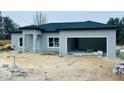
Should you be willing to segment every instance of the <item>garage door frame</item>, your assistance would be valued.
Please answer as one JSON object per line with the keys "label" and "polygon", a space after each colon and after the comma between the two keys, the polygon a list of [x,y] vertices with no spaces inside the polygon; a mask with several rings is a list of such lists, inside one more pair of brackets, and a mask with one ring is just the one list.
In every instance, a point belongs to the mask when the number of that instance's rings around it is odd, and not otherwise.
{"label": "garage door frame", "polygon": [[106,46],[107,44],[106,49],[106,55],[108,58],[108,49],[109,51],[108,46],[108,36],[66,36],[65,45],[65,49],[66,47],[65,52],[68,56],[67,46],[68,48],[67,44],[68,46],[67,42],[68,44],[67,39],[70,38],[106,38]]}

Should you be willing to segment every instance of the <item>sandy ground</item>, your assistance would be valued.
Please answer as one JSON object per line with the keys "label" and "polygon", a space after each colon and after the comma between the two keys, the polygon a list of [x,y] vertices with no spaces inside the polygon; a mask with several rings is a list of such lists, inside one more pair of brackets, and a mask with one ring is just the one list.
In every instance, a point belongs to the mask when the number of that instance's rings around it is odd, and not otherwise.
{"label": "sandy ground", "polygon": [[124,76],[122,75],[113,74],[112,71],[113,68],[118,61],[119,63],[119,59],[110,59],[100,58],[93,56],[86,56],[76,57],[70,56],[64,57],[60,57],[57,55],[43,55],[32,53],[26,53],[20,54],[16,53],[16,63],[18,67],[25,70],[26,71],[25,75],[19,76],[14,76],[10,78],[3,78],[2,74],[2,68],[1,68],[3,64],[9,64],[9,65],[13,64],[13,53],[9,52],[3,52],[5,53],[0,53],[0,80],[48,80],[52,81],[65,80],[69,80],[67,81],[74,80],[78,81],[82,80],[93,81],[98,81],[119,80],[123,80]]}

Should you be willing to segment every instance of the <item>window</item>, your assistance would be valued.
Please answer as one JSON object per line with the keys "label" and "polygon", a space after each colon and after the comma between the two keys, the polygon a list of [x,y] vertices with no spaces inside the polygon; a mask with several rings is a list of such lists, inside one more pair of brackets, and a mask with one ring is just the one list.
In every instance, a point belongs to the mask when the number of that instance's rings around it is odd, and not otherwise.
{"label": "window", "polygon": [[19,39],[19,46],[23,46],[23,38],[21,36]]}
{"label": "window", "polygon": [[59,38],[49,38],[49,47],[59,47]]}

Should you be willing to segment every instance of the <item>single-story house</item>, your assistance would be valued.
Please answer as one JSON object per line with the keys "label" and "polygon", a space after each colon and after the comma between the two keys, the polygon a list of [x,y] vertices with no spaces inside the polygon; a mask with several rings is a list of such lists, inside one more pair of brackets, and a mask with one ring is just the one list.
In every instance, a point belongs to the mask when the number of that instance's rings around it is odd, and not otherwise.
{"label": "single-story house", "polygon": [[11,47],[15,49],[16,50],[27,52],[44,52],[48,51],[53,52],[57,52],[62,56],[77,52],[78,53],[91,53],[99,51],[103,51],[104,55],[108,57],[115,57],[116,55],[116,29],[117,27],[97,22],[90,21],[86,21],[84,22],[72,22],[54,23],[49,23],[41,25],[32,25],[21,27],[17,30],[11,32]]}

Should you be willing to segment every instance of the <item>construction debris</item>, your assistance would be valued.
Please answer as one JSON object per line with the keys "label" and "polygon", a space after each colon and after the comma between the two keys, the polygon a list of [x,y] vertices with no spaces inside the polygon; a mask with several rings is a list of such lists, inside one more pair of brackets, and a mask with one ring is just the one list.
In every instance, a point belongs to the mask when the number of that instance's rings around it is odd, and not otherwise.
{"label": "construction debris", "polygon": [[114,67],[113,72],[115,74],[124,74],[124,61],[121,62]]}
{"label": "construction debris", "polygon": [[4,80],[8,79],[6,80],[13,79],[15,78],[13,77],[22,76],[26,76],[27,74],[27,72],[22,69],[20,69],[17,65],[13,64],[9,65],[10,64],[3,64],[1,68],[2,68],[2,76],[3,80]]}

